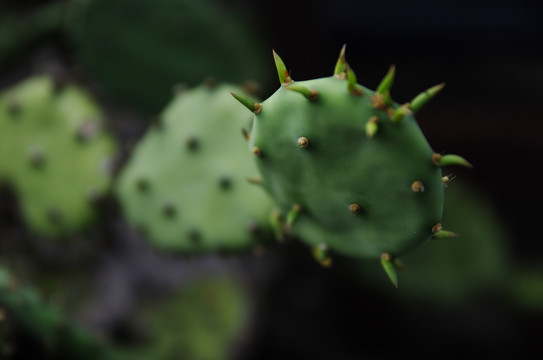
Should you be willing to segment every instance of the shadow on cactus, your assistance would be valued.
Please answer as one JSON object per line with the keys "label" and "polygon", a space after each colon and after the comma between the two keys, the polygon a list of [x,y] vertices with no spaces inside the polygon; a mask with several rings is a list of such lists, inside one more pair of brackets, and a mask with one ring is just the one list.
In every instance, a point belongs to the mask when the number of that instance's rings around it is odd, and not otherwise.
{"label": "shadow on cactus", "polygon": [[288,231],[313,246],[316,259],[326,266],[331,265],[330,251],[356,257],[379,259],[393,284],[397,286],[396,269],[402,266],[397,257],[431,239],[457,236],[441,227],[445,183],[441,168],[450,165],[472,166],[459,155],[444,155],[433,152],[413,116],[444,87],[440,84],[423,92],[408,103],[401,105],[391,99],[390,90],[394,80],[395,68],[391,68],[375,91],[359,85],[355,74],[346,61],[343,46],[332,77],[294,82],[279,55],[273,52],[281,86],[273,95],[260,105],[238,95],[241,103],[254,112],[254,123],[250,139],[250,149],[258,160],[257,164],[262,176],[262,185],[278,203],[286,217]]}
{"label": "shadow on cactus", "polygon": [[219,250],[237,250],[249,247],[268,233],[267,223],[272,204],[266,193],[260,188],[250,184],[257,172],[254,160],[246,150],[241,134],[248,134],[250,123],[246,113],[231,100],[228,90],[242,91],[237,87],[230,85],[203,85],[177,94],[134,150],[131,158],[121,173],[116,189],[124,214],[132,226],[143,231],[144,235],[159,249],[190,253],[198,253]]}
{"label": "shadow on cactus", "polygon": [[4,92],[0,97],[0,181],[6,182],[16,191],[24,219],[33,232],[46,236],[55,237],[65,236],[79,230],[90,223],[96,215],[95,203],[108,191],[111,180],[111,169],[115,148],[114,140],[103,129],[104,121],[102,112],[84,91],[74,85],[62,84],[47,76],[38,76],[27,80]]}

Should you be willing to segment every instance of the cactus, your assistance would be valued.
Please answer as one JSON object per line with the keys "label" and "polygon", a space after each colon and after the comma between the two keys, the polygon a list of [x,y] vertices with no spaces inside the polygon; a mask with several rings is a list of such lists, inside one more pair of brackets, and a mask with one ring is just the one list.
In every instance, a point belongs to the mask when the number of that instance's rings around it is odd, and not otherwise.
{"label": "cactus", "polygon": [[0,96],[0,180],[9,183],[17,193],[24,219],[33,232],[50,237],[61,237],[76,231],[89,224],[96,215],[95,203],[108,189],[111,179],[110,169],[115,147],[113,139],[103,132],[103,113],[85,92],[74,85],[62,84],[46,76],[39,76],[24,81],[10,89]]}
{"label": "cactus", "polygon": [[[141,229],[153,244],[158,248],[190,253],[224,249],[241,249],[252,244],[259,231],[266,232],[266,222],[272,205],[264,191],[249,182],[259,181],[253,178],[257,173],[256,167],[243,142],[240,128],[250,125],[249,119],[243,110],[231,101],[227,90],[240,89],[229,85],[215,85],[207,84],[177,94],[160,116],[157,124],[151,128],[134,150],[131,158],[120,175],[116,188],[125,216],[134,227]],[[248,134],[248,128],[243,128],[243,134]]]}
{"label": "cactus", "polygon": [[[59,308],[46,304],[32,287],[22,287],[17,285],[15,280],[6,269],[0,267],[0,313],[2,317],[1,322],[6,321],[10,324],[9,328],[25,334],[35,341],[47,352],[66,358],[113,360],[122,358],[112,349],[96,339],[89,333],[66,317]],[[17,343],[13,347],[8,335],[4,340],[4,349],[8,349],[9,353],[18,353]]]}
{"label": "cactus", "polygon": [[221,81],[239,82],[247,80],[267,81],[261,78],[261,64],[265,62],[256,50],[262,42],[257,36],[258,23],[250,24],[251,19],[238,15],[231,4],[226,7],[219,1],[203,0],[196,2],[189,0],[160,0],[151,2],[126,0],[71,0],[70,4],[75,11],[70,11],[70,30],[77,56],[91,75],[107,93],[121,101],[147,113],[156,113],[167,103],[170,88],[178,81],[194,87],[207,77],[213,77]]}
{"label": "cactus", "polygon": [[234,277],[214,276],[195,280],[182,290],[162,298],[156,298],[142,304],[132,317],[134,326],[140,330],[135,333],[140,333],[144,336],[133,345],[124,347],[122,351],[130,359],[153,360],[181,359],[192,360],[202,359],[213,360],[230,359],[236,345],[247,326],[249,311],[249,301],[241,284]]}
{"label": "cactus", "polygon": [[437,154],[430,148],[413,115],[442,89],[443,85],[432,87],[414,98],[410,103],[401,105],[392,101],[390,91],[395,75],[395,67],[391,68],[375,91],[359,85],[355,74],[345,60],[345,47],[343,47],[336,65],[333,76],[305,81],[293,81],[281,58],[273,52],[281,86],[273,95],[257,107],[247,101],[241,102],[255,113],[250,145],[262,177],[262,185],[273,197],[286,215],[287,226],[293,234],[314,247],[314,256],[324,265],[330,265],[329,251],[362,258],[379,258],[392,283],[397,286],[396,269],[401,265],[396,257],[432,238],[442,238],[456,236],[452,232],[444,230],[441,224],[445,187],[441,167],[448,165],[472,166],[460,156]]}

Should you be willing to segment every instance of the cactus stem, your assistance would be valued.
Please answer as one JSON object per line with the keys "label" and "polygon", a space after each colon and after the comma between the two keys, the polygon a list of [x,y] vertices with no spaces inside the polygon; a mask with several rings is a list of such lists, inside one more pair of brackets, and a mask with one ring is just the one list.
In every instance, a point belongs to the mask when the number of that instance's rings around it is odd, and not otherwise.
{"label": "cactus stem", "polygon": [[327,244],[323,243],[322,243],[312,248],[312,254],[316,261],[322,266],[326,268],[330,267],[332,264],[332,260],[330,256],[329,255],[329,249]]}
{"label": "cactus stem", "polygon": [[415,192],[424,192],[425,189],[423,183],[421,181],[415,180],[411,185],[411,189]]}
{"label": "cactus stem", "polygon": [[377,116],[372,116],[366,123],[365,129],[366,135],[369,138],[373,138],[373,136],[377,133],[378,129],[378,122],[379,120]]}
{"label": "cactus stem", "polygon": [[395,110],[394,111],[392,117],[392,121],[396,123],[400,122],[406,114],[407,115],[412,115],[412,112],[409,107],[411,105],[408,103],[403,105],[402,105]]}
{"label": "cactus stem", "polygon": [[445,85],[445,82],[440,84],[432,87],[424,91],[418,95],[411,101],[410,106],[411,111],[414,113],[418,112],[425,104],[442,90]]}
{"label": "cactus stem", "polygon": [[350,211],[354,214],[360,214],[362,212],[361,207],[360,205],[356,203],[351,203],[349,207]]}
{"label": "cactus stem", "polygon": [[473,165],[468,162],[467,160],[462,157],[461,156],[452,154],[442,155],[438,153],[434,153],[432,156],[432,160],[435,165],[441,167],[452,165],[457,165],[464,166],[469,168],[473,168]]}
{"label": "cactus stem", "polygon": [[248,129],[242,128],[241,131],[244,138],[248,141],[250,140],[250,133],[246,130]]}
{"label": "cactus stem", "polygon": [[347,86],[348,92],[352,95],[359,96],[363,95],[363,93],[360,87],[357,83],[357,78],[355,73],[350,66],[346,62],[347,78],[347,82],[348,80]]}
{"label": "cactus stem", "polygon": [[281,85],[284,86],[291,84],[293,81],[290,76],[283,61],[275,51],[274,49],[273,51],[273,55],[279,78]]}
{"label": "cactus stem", "polygon": [[255,102],[252,100],[244,96],[231,92],[230,93],[231,95],[243,105],[252,112],[256,114],[260,113],[262,109],[262,104],[260,103]]}
{"label": "cactus stem", "polygon": [[263,154],[262,153],[259,147],[255,146],[252,148],[252,152],[255,156],[259,157]]}
{"label": "cactus stem", "polygon": [[287,215],[287,227],[290,228],[292,227],[295,222],[298,218],[302,209],[301,205],[299,204],[294,204],[291,209]]}
{"label": "cactus stem", "polygon": [[286,88],[293,91],[297,92],[305,96],[308,100],[313,101],[317,99],[319,95],[318,91],[314,90],[315,89],[310,89],[302,85],[295,84],[291,84],[286,87]]}
{"label": "cactus stem", "polygon": [[394,81],[395,73],[395,65],[391,65],[389,70],[378,86],[377,89],[377,93],[381,94],[385,96],[390,93],[389,92],[390,90]]}
{"label": "cactus stem", "polygon": [[347,78],[346,73],[346,65],[345,56],[346,44],[344,44],[340,52],[340,54],[336,63],[334,71],[334,77],[338,78],[343,80]]}
{"label": "cactus stem", "polygon": [[309,145],[309,140],[305,137],[301,136],[303,137],[299,137],[297,141],[299,147],[302,148],[307,148]]}
{"label": "cactus stem", "polygon": [[383,253],[381,256],[381,264],[392,283],[397,289],[398,287],[398,283],[396,270],[394,265],[393,262],[392,256],[388,253]]}

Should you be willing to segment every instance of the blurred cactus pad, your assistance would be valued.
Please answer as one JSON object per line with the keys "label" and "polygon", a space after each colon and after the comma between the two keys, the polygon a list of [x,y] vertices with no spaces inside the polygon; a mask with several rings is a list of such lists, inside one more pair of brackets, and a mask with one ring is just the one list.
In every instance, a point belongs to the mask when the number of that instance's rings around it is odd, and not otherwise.
{"label": "blurred cactus pad", "polygon": [[49,76],[37,76],[24,81],[0,94],[0,181],[7,183],[17,194],[20,208],[24,219],[33,232],[50,237],[59,237],[74,232],[89,224],[96,215],[95,202],[107,192],[111,181],[110,169],[116,146],[113,138],[104,132],[104,116],[101,110],[85,91],[75,85],[59,83]]}
{"label": "blurred cactus pad", "polygon": [[156,360],[182,359],[189,360],[230,360],[249,323],[249,300],[241,283],[232,277],[222,276],[215,276],[194,280],[191,284],[171,295],[151,300],[142,305],[133,317],[135,326],[139,327],[139,332],[143,337],[138,343],[123,349],[127,359]]}
{"label": "blurred cactus pad", "polygon": [[202,85],[177,94],[133,150],[131,157],[120,175],[116,190],[126,217],[131,224],[142,231],[155,246],[162,249],[192,252],[246,248],[267,231],[267,220],[272,207],[271,201],[263,190],[247,181],[257,175],[257,169],[243,136],[250,131],[250,116],[230,96],[229,91],[243,91],[234,85]]}
{"label": "blurred cactus pad", "polygon": [[168,0],[146,1],[118,0],[78,0],[71,3],[70,21],[76,52],[93,79],[108,93],[131,106],[152,113],[159,111],[166,103],[170,95],[170,90],[175,83],[181,82],[193,86],[208,77],[240,83],[247,80],[265,81],[266,72],[260,71],[266,59],[261,56],[266,52],[259,49],[258,23],[242,15],[247,11],[234,11],[235,6],[212,0]]}

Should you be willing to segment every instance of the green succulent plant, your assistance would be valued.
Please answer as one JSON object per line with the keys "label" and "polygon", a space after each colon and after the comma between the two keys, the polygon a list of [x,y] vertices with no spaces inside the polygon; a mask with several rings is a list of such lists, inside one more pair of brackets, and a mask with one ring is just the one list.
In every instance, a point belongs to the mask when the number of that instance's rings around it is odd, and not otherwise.
{"label": "green succulent plant", "polygon": [[281,86],[276,92],[261,104],[237,95],[239,101],[255,113],[249,148],[255,156],[262,179],[261,184],[271,195],[286,215],[287,226],[290,232],[314,247],[314,256],[325,265],[330,265],[328,250],[360,258],[380,258],[383,266],[393,283],[397,285],[396,268],[400,266],[397,257],[432,238],[444,238],[456,235],[442,228],[445,183],[441,168],[450,165],[472,166],[459,155],[442,155],[433,151],[421,131],[413,115],[443,88],[443,84],[430,88],[403,105],[394,102],[389,94],[396,73],[393,66],[375,91],[359,85],[355,74],[345,60],[345,46],[336,64],[333,76],[305,81],[293,81],[279,55],[273,52]]}

